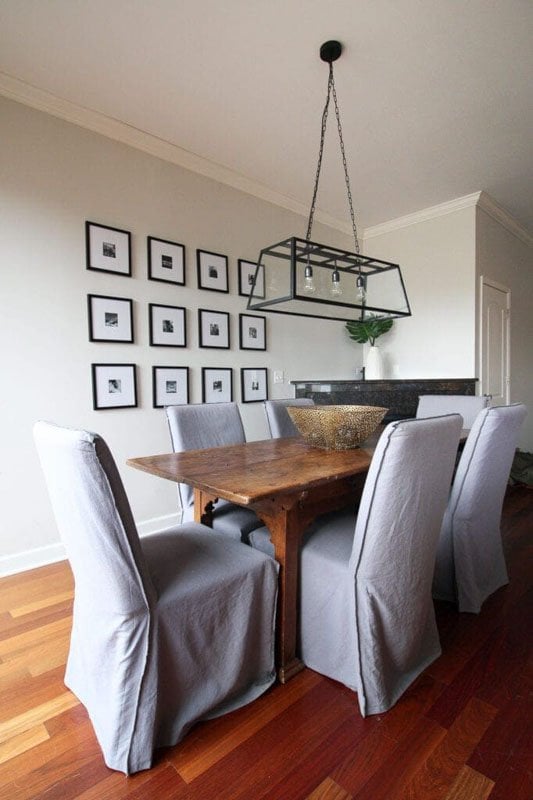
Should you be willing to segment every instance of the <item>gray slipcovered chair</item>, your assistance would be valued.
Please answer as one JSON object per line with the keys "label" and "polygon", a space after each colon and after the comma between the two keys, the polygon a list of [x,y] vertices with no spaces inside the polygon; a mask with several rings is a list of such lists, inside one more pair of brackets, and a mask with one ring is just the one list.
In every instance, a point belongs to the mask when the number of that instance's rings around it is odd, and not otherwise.
{"label": "gray slipcovered chair", "polygon": [[93,433],[62,428],[45,422],[36,423],[34,434],[56,520],[74,574],[75,590],[72,633],[64,682],[86,707],[108,767],[130,774],[151,767],[154,748],[176,744],[196,721],[220,715],[248,703],[263,693],[274,681],[274,624],[277,589],[277,565],[269,558],[238,542],[230,541],[195,522],[139,540],[126,494],[111,454],[102,438]]}
{"label": "gray slipcovered chair", "polygon": [[424,418],[452,413],[459,413],[463,418],[463,429],[471,429],[479,412],[488,406],[489,398],[484,395],[480,396],[468,395],[420,395],[416,415],[417,418]]}
{"label": "gray slipcovered chair", "polygon": [[[235,445],[245,442],[245,434],[237,403],[218,403],[214,404],[196,404],[165,407],[174,452]],[[215,506],[213,516],[213,530],[229,537],[248,543],[249,532],[263,525],[253,511],[224,500],[218,500]],[[178,493],[184,522],[192,520],[194,515],[194,489],[186,484],[178,483]]]}
{"label": "gray slipcovered chair", "polygon": [[444,518],[438,545],[433,590],[434,598],[457,603],[459,611],[477,613],[488,596],[509,581],[503,551],[500,528],[503,501],[520,430],[527,413],[525,404],[516,405],[487,408],[478,415],[465,444],[457,469]]}
{"label": "gray slipcovered chair", "polygon": [[287,411],[287,406],[295,406],[314,405],[314,401],[309,398],[294,398],[292,399],[266,400],[263,404],[271,436],[273,438],[295,437],[300,435]]}
{"label": "gray slipcovered chair", "polygon": [[441,652],[431,592],[437,542],[449,491],[462,422],[458,414],[438,418],[393,422],[386,427],[377,445],[370,467],[356,519],[353,510],[332,513],[319,518],[306,533],[301,550],[300,629],[300,655],[307,667],[342,683],[356,691],[362,716],[383,713],[392,707],[412,682]]}

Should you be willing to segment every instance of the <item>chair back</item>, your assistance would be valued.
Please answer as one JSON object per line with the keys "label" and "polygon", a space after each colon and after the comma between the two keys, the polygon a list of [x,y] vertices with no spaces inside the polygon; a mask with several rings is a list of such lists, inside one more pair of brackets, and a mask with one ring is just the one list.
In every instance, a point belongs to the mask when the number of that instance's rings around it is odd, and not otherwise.
{"label": "chair back", "polygon": [[[233,445],[245,442],[245,434],[239,410],[236,403],[216,403],[212,404],[197,404],[173,406],[166,407],[166,411],[174,453],[190,450]],[[188,484],[178,484],[180,502],[183,509],[191,507],[194,501],[194,491]]]}
{"label": "chair back", "polygon": [[75,578],[76,604],[91,608],[96,620],[100,608],[105,615],[113,614],[128,617],[134,614],[146,612],[156,593],[147,571],[131,509],[113,458],[104,440],[94,433],[60,427],[49,422],[39,421],[34,425],[34,437],[58,528]]}
{"label": "chair back", "polygon": [[453,413],[459,413],[463,418],[463,428],[467,429],[471,429],[479,412],[488,406],[489,397],[485,395],[478,396],[468,395],[420,395],[416,415],[417,418],[424,418]]}
{"label": "chair back", "polygon": [[497,406],[486,409],[479,414],[469,434],[459,462],[445,515],[438,549],[434,588],[434,595],[443,599],[458,600],[459,610],[477,613],[486,597],[508,581],[501,540],[500,525],[503,501],[520,431],[528,410],[523,403],[507,406]]}
{"label": "chair back", "polygon": [[431,588],[438,537],[449,491],[462,423],[458,414],[435,418],[393,422],[386,427],[376,447],[360,503],[350,563],[355,578],[358,649],[359,655],[360,702],[362,713],[377,713],[373,709],[391,706],[423,667],[438,655],[440,648],[432,603]]}
{"label": "chair back", "polygon": [[287,411],[287,406],[295,406],[314,405],[314,401],[309,398],[295,398],[291,399],[268,400],[263,403],[264,408],[270,432],[271,438],[278,438],[295,437],[300,435],[297,429]]}

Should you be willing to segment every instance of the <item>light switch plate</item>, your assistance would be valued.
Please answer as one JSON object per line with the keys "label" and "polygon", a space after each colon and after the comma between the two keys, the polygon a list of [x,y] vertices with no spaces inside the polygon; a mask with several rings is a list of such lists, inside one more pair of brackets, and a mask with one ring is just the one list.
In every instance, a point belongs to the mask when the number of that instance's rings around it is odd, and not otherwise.
{"label": "light switch plate", "polygon": [[284,383],[284,372],[281,370],[274,370],[274,383],[277,384]]}

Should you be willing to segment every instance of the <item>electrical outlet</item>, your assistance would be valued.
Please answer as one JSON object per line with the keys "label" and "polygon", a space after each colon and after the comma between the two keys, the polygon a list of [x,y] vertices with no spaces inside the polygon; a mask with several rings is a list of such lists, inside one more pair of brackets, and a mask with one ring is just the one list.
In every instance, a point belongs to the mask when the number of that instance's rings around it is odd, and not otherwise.
{"label": "electrical outlet", "polygon": [[284,372],[281,370],[274,370],[274,382],[275,384],[279,384],[284,383]]}

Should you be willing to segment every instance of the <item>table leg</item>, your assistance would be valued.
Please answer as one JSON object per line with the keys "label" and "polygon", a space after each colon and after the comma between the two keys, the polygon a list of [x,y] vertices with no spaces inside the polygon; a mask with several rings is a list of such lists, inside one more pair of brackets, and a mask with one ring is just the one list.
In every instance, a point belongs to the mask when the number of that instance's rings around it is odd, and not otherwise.
{"label": "table leg", "polygon": [[212,528],[213,526],[213,518],[214,502],[218,499],[214,496],[197,488],[194,488],[194,521],[205,525]]}
{"label": "table leg", "polygon": [[271,516],[263,513],[261,517],[269,529],[275,551],[275,557],[280,566],[278,590],[277,623],[276,627],[278,632],[276,648],[277,652],[278,676],[281,683],[285,683],[305,666],[296,654],[298,584],[298,565],[300,538],[308,522],[301,519],[297,509],[290,508],[281,510]]}

